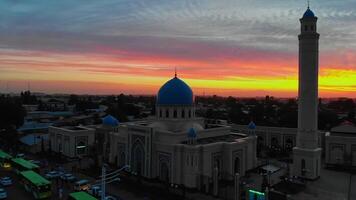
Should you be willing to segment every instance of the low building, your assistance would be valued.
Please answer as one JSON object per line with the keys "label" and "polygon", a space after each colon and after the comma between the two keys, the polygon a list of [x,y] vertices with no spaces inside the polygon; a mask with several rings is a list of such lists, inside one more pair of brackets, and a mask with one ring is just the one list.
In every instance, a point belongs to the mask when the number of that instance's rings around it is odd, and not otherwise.
{"label": "low building", "polygon": [[24,136],[19,139],[23,146],[27,152],[36,153],[43,151],[47,151],[49,147],[49,135],[47,134],[29,134],[25,136]]}
{"label": "low building", "polygon": [[350,122],[345,122],[340,125],[336,127],[332,128],[330,132],[326,133],[325,140],[325,163],[329,165],[340,165],[356,167],[356,126]]}
{"label": "low building", "polygon": [[70,126],[58,127],[50,126],[49,129],[50,138],[51,146],[51,150],[55,152],[60,153],[65,156],[70,157],[79,157],[88,155],[90,148],[94,145],[94,141],[95,129],[82,126]]}
{"label": "low building", "polygon": [[[290,152],[295,145],[296,147],[296,140],[298,129],[296,128],[277,127],[259,126],[250,127],[251,124],[247,125],[244,125],[232,124],[232,129],[239,132],[247,134],[249,134],[253,133],[257,135],[257,142],[258,146],[270,147],[273,146],[279,146],[286,150],[290,150]],[[318,131],[318,146],[324,148],[324,140],[325,132],[321,131]]]}

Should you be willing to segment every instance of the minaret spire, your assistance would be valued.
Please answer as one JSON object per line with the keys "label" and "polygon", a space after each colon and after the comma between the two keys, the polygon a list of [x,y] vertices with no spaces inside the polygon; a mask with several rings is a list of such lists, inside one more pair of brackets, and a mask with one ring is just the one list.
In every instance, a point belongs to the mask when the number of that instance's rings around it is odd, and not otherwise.
{"label": "minaret spire", "polygon": [[175,66],[175,78],[177,78],[177,68]]}
{"label": "minaret spire", "polygon": [[310,6],[310,0],[308,0],[307,3],[307,7],[309,10]]}

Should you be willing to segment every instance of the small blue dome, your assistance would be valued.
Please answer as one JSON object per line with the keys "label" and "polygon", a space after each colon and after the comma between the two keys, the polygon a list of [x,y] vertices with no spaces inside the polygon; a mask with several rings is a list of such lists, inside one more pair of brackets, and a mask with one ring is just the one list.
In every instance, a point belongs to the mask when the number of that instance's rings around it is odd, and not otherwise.
{"label": "small blue dome", "polygon": [[256,125],[252,120],[248,125],[248,129],[254,130],[255,128],[256,130]]}
{"label": "small blue dome", "polygon": [[157,96],[157,102],[155,102],[159,105],[192,105],[193,103],[193,93],[191,89],[185,82],[180,79],[176,77],[174,77],[174,78],[165,83],[160,89]]}
{"label": "small blue dome", "polygon": [[103,119],[102,117],[102,121],[103,125],[112,126],[117,126],[119,125],[119,121],[114,117],[112,115],[109,115],[105,116]]}
{"label": "small blue dome", "polygon": [[313,11],[308,8],[305,12],[303,16],[303,18],[311,18],[316,16],[314,14]]}
{"label": "small blue dome", "polygon": [[196,138],[197,135],[195,129],[194,128],[190,128],[188,132],[188,138]]}

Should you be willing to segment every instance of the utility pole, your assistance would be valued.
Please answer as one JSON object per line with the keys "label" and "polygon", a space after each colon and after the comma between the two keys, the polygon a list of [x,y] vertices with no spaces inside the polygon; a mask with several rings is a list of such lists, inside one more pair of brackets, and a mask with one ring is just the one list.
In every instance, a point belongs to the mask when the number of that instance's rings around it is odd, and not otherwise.
{"label": "utility pole", "polygon": [[105,187],[105,183],[106,169],[106,165],[107,164],[103,163],[102,168],[102,178],[101,182],[102,186],[101,191],[102,191],[101,196],[101,200],[105,200],[105,193],[106,195]]}

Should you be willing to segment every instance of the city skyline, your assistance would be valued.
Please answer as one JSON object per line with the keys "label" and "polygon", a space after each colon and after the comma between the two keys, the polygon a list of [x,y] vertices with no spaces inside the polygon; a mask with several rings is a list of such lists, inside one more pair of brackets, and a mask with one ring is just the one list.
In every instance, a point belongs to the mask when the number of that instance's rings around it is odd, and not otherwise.
{"label": "city skyline", "polygon": [[[307,7],[305,1],[297,1],[283,2],[274,0],[265,5],[260,1],[208,1],[150,1],[150,3],[139,1],[107,1],[103,2],[89,1],[73,1],[50,2],[28,1],[24,2],[12,1],[4,1],[0,3],[0,14],[2,21],[0,28],[0,91],[18,92],[27,89],[30,82],[33,91],[55,93],[103,94],[123,93],[138,94],[155,94],[160,86],[174,76],[174,68],[178,69],[178,76],[190,84],[196,95],[251,96],[260,96],[271,95],[281,97],[297,97],[298,57],[298,40],[296,34],[299,30],[298,20]],[[354,64],[356,60],[356,30],[355,26],[356,13],[352,9],[356,2],[348,1],[339,2],[315,0],[311,2],[311,6],[319,18],[318,29],[322,36],[320,40],[320,70],[319,85],[321,97],[336,97],[341,96],[356,97],[356,68]]]}

